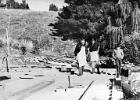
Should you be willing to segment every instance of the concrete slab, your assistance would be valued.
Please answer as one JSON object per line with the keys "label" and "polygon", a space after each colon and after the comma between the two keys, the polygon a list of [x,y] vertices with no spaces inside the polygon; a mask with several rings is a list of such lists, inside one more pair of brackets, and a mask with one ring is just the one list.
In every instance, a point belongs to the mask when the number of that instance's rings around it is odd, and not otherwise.
{"label": "concrete slab", "polygon": [[123,100],[123,93],[121,87],[119,86],[120,84],[120,80],[115,80],[114,85],[113,83],[112,94],[112,99],[110,100]]}

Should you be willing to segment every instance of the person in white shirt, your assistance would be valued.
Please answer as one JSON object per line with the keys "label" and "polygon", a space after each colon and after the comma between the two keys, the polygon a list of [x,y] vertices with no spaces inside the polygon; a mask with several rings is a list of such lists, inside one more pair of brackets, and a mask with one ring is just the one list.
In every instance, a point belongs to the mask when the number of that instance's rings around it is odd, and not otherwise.
{"label": "person in white shirt", "polygon": [[77,62],[78,60],[79,70],[79,75],[82,75],[83,73],[83,71],[84,67],[88,65],[87,62],[86,49],[85,43],[86,43],[84,39],[82,39],[77,45],[74,52],[74,53],[76,57]]}
{"label": "person in white shirt", "polygon": [[119,46],[114,49],[112,57],[115,59],[117,72],[116,75],[117,73],[117,79],[120,75],[120,70],[122,63],[122,59],[124,58],[124,54],[123,49],[119,48],[121,47]]}

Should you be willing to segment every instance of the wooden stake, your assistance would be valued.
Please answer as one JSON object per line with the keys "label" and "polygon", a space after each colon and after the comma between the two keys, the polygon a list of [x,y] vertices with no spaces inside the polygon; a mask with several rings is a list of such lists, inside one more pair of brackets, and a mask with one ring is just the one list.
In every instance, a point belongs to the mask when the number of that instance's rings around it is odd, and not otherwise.
{"label": "wooden stake", "polygon": [[68,88],[72,87],[71,86],[70,76],[68,74],[68,80],[69,84]]}

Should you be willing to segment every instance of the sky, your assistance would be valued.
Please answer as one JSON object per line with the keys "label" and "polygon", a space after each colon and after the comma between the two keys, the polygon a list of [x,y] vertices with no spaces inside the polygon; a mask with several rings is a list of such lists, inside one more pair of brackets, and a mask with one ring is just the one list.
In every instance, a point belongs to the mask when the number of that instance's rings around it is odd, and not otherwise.
{"label": "sky", "polygon": [[[64,0],[26,0],[29,5],[30,9],[36,11],[48,11],[49,7],[49,5],[53,3],[54,4],[58,6],[58,8],[61,8],[66,5],[64,2]],[[23,0],[14,0],[20,2]]]}

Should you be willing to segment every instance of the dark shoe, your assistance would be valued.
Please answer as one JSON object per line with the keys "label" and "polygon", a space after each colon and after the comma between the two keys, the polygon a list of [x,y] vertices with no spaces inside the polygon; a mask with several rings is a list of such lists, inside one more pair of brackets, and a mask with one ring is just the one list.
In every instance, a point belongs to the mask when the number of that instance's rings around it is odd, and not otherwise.
{"label": "dark shoe", "polygon": [[102,74],[99,72],[97,72],[97,74]]}
{"label": "dark shoe", "polygon": [[98,66],[97,68],[97,73],[100,74],[101,74]]}

